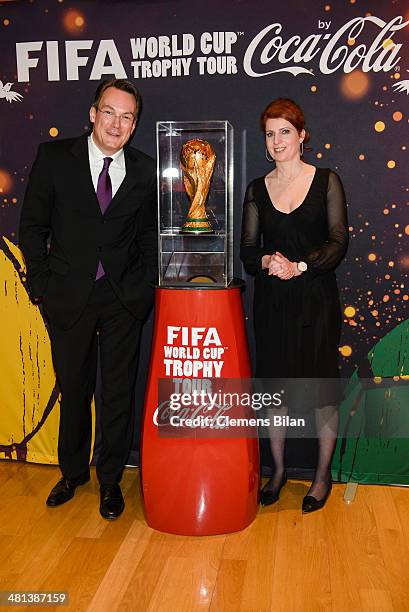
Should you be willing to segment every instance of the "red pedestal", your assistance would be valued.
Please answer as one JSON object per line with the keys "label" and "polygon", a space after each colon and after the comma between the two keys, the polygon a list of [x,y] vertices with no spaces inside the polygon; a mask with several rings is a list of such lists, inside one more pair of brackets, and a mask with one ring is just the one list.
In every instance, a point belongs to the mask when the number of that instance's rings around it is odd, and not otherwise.
{"label": "red pedestal", "polygon": [[[183,535],[211,535],[242,530],[254,520],[258,508],[259,464],[258,441],[254,438],[193,437],[167,437],[159,436],[155,418],[158,406],[158,379],[179,376],[181,367],[185,369],[182,378],[190,378],[185,372],[190,370],[189,359],[167,360],[164,347],[176,347],[197,348],[205,370],[194,373],[191,378],[249,378],[251,374],[241,298],[240,285],[223,289],[211,289],[157,288],[156,293],[156,311],[152,352],[145,404],[141,451],[141,466],[142,488],[147,524],[156,530]],[[204,350],[206,346],[214,349],[213,358]],[[219,360],[217,350],[221,346],[224,350]],[[211,358],[206,364],[203,360],[203,354]]]}

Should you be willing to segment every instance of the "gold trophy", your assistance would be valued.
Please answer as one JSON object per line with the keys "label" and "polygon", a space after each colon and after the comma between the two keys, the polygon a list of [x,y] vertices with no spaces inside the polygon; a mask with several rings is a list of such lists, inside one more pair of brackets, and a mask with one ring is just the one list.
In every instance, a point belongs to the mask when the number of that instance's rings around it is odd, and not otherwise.
{"label": "gold trophy", "polygon": [[183,146],[181,151],[180,162],[183,173],[184,186],[191,203],[186,219],[181,231],[184,233],[195,233],[200,234],[213,232],[212,226],[208,220],[205,207],[206,200],[209,190],[216,157],[215,153],[211,145],[206,141],[198,139],[193,139],[186,142]]}

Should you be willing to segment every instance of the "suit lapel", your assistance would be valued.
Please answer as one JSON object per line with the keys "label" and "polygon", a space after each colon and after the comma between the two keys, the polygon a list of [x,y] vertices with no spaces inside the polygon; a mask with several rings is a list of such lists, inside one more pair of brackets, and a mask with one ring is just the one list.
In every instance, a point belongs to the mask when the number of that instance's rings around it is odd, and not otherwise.
{"label": "suit lapel", "polygon": [[101,210],[92,180],[90,168],[88,148],[88,138],[86,135],[80,137],[73,145],[71,149],[72,155],[76,158],[75,169],[75,180],[78,186],[78,192],[81,199],[81,205],[90,207],[98,216],[102,216]]}
{"label": "suit lapel", "polygon": [[[88,137],[85,135],[76,140],[71,149],[71,152],[76,159],[75,179],[78,184],[78,189],[81,199],[84,198],[84,206],[89,206],[98,216],[102,216],[102,214],[92,180],[89,161],[88,146]],[[138,179],[138,162],[132,150],[124,146],[125,167],[126,171],[125,177],[115,195],[105,211],[105,215],[109,214],[127,195],[134,186]]]}

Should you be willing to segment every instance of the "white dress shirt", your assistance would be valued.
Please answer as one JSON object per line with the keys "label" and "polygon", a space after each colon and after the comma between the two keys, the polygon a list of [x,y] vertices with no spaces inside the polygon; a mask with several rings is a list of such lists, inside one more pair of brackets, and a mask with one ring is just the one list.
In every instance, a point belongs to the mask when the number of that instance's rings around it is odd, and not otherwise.
{"label": "white dress shirt", "polygon": [[111,163],[109,167],[109,174],[112,186],[112,197],[114,197],[125,177],[126,171],[125,161],[123,148],[111,155],[106,155],[96,146],[92,134],[88,138],[88,148],[90,169],[95,192],[97,189],[98,178],[103,168],[103,161],[105,157],[111,157],[113,161]]}

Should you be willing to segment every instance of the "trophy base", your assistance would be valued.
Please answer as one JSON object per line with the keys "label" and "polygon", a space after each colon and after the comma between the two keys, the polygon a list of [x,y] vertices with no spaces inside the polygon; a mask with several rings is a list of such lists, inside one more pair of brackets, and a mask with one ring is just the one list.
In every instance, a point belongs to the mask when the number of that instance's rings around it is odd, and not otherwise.
{"label": "trophy base", "polygon": [[[235,390],[248,392],[248,382],[251,372],[240,286],[212,291],[209,284],[207,290],[164,288],[156,288],[156,305],[151,364],[147,380],[141,451],[142,485],[146,521],[151,528],[163,532],[195,537],[230,533],[246,528],[256,516],[258,510],[259,460],[258,441],[255,436],[247,439],[241,432],[240,437],[230,438],[211,435],[203,428],[180,428],[180,432],[170,432],[168,409],[157,411],[176,384],[174,377],[180,374],[165,370],[163,355],[168,342],[168,325],[187,326],[191,330],[197,325],[218,330],[222,346],[235,347],[223,355],[223,377],[234,379]],[[183,381],[189,380],[192,388],[207,389],[206,383],[218,388],[218,379],[202,372],[202,377],[193,374],[189,375],[182,369],[193,363],[188,360],[178,361]],[[171,360],[170,368],[176,368],[176,360]],[[158,384],[158,379],[163,379],[164,386]],[[155,421],[160,423],[160,436]]]}
{"label": "trophy base", "polygon": [[211,284],[216,283],[216,279],[208,275],[197,275],[191,277],[186,280],[188,281],[186,282]]}
{"label": "trophy base", "polygon": [[209,234],[214,232],[207,218],[190,218],[188,217],[185,222],[181,229],[181,233],[190,233],[201,234],[205,233]]}

